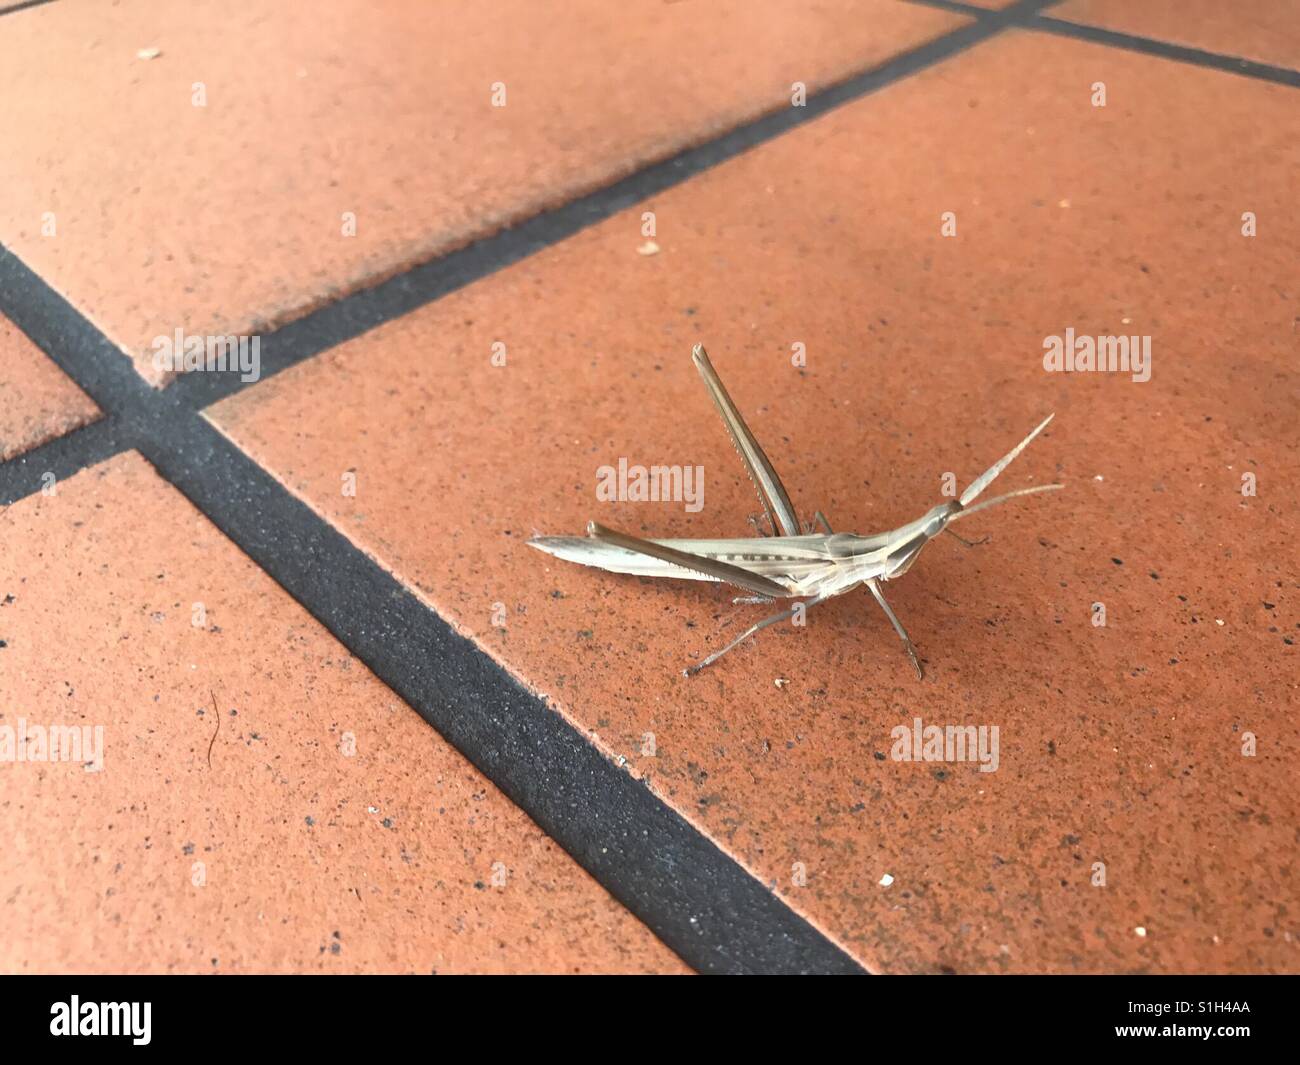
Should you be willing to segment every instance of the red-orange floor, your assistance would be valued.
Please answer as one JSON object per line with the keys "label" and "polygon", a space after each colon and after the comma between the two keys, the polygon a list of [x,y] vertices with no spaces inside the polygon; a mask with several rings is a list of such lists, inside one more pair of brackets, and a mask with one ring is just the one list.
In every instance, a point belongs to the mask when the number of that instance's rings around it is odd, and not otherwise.
{"label": "red-orange floor", "polygon": [[[0,288],[0,972],[1293,972],[1300,968],[1296,883],[1297,485],[1300,1],[788,2],[490,4],[329,2],[312,18],[259,4],[57,3],[0,11]],[[533,534],[582,534],[589,519],[643,537],[748,537],[759,503],[690,360],[701,342],[804,516],[864,535],[904,525],[967,484],[1050,412],[1056,419],[997,481],[997,490],[1066,485],[985,513],[935,543],[886,594],[927,669],[921,681],[865,588],[761,633],[694,677],[681,673],[774,609],[734,603],[727,587],[602,573],[529,550]],[[600,485],[621,464],[699,470],[694,492],[650,502]],[[997,745],[905,757],[926,725]],[[1052,364],[1053,350],[1122,350],[1127,361],[1103,370]]]}

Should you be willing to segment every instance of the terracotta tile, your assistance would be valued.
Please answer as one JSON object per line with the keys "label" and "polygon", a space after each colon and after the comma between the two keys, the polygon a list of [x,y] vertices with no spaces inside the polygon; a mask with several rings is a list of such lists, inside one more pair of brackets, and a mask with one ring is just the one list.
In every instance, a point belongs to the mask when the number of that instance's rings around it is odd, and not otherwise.
{"label": "terracotta tile", "polygon": [[[1051,36],[1010,33],[781,138],[545,252],[223,402],[209,415],[238,443],[481,644],[871,968],[895,971],[1295,970],[1300,940],[1290,869],[1299,801],[1289,782],[1300,746],[1294,712],[1297,520],[1287,492],[1296,479],[1294,250],[1300,238],[1288,177],[1297,157],[1295,94],[1277,86]],[[918,684],[888,625],[865,591],[810,610],[805,629],[780,626],[691,680],[679,672],[765,614],[716,587],[615,576],[549,559],[524,546],[531,532],[580,533],[589,518],[645,536],[744,535],[756,503],[688,357],[702,340],[806,516],[819,505],[840,530],[874,531],[910,520],[938,501],[945,471],[965,485],[1052,410],[1058,420],[998,482],[1002,490],[1060,479],[1068,492],[1015,503],[971,521],[965,534],[993,536],[977,550],[937,542],[889,596],[930,666]],[[1153,336],[1152,378],[1044,372],[1044,339],[1065,331]],[[999,726],[1000,769],[893,761],[891,730],[918,717],[931,724]],[[705,466],[705,506],[597,502],[597,468],[619,462]],[[640,213],[657,212],[661,254],[638,255]],[[1088,86],[1105,79],[1111,105],[1093,109]],[[1257,212],[1258,237],[1241,235],[1242,211]],[[952,210],[958,236],[941,237],[941,212]],[[339,493],[346,470],[357,472],[356,498]],[[1258,495],[1242,497],[1243,472],[1257,475]],[[806,345],[807,368],[791,367],[793,344]],[[1244,732],[1257,736],[1257,756],[1240,754]],[[1091,886],[1096,862],[1106,864],[1107,887]],[[1092,625],[1094,602],[1109,610],[1106,627]]]}
{"label": "terracotta tile", "polygon": [[[571,0],[563,10],[522,0],[477,4],[407,0],[384,5],[336,0],[304,20],[296,9],[251,2],[179,5],[154,0],[126,5],[55,4],[9,16],[0,39],[0,98],[21,96],[26,106],[0,111],[1,239],[138,361],[139,370],[155,384],[172,376],[153,367],[155,336],[255,334],[337,296],[601,185],[765,112],[789,106],[793,81],[816,91],[967,22],[963,16],[881,0],[828,0],[813,6],[774,0],[726,0],[709,4]],[[492,106],[492,85],[506,86],[505,107]],[[356,215],[355,236],[343,236],[345,211]],[[53,214],[57,237],[42,235],[46,212]],[[207,106],[191,104],[201,81]]]}
{"label": "terracotta tile", "polygon": [[1121,0],[1069,0],[1045,13],[1053,17],[1285,67],[1300,70],[1300,0],[1235,0],[1230,5],[1214,0],[1145,0],[1137,4]]}
{"label": "terracotta tile", "polygon": [[57,495],[26,498],[6,511],[0,567],[0,727],[67,726],[103,729],[99,772],[68,762],[0,762],[0,897],[6,901],[0,968],[7,972],[680,971],[680,962],[487,781],[341,647],[133,452],[61,482]]}
{"label": "terracotta tile", "polygon": [[52,439],[97,419],[100,414],[95,404],[8,319],[0,314],[0,461],[6,461]]}

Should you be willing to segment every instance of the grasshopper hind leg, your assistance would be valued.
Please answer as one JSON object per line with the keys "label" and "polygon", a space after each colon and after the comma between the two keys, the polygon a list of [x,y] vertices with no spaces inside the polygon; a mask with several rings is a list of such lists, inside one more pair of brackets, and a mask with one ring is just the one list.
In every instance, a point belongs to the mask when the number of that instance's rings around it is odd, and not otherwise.
{"label": "grasshopper hind leg", "polygon": [[720,650],[713,653],[700,662],[683,669],[683,676],[693,676],[719,659],[753,635],[772,624],[792,618],[801,608],[807,608],[824,600],[825,596],[816,596],[789,609],[767,618],[753,625]]}

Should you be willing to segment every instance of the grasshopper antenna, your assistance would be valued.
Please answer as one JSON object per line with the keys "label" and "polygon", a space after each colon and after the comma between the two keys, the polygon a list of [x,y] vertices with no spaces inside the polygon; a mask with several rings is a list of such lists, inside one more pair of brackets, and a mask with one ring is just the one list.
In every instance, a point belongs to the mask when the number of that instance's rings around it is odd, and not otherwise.
{"label": "grasshopper antenna", "polygon": [[[1052,420],[1055,414],[1051,414],[1038,425],[1031,433],[1006,455],[970,484],[960,497],[960,504],[964,508],[974,501],[989,485],[1028,445]],[[1010,495],[998,498],[1011,498]]]}
{"label": "grasshopper antenna", "polygon": [[1052,484],[1029,487],[998,496],[953,514],[949,519],[949,523],[971,515],[1017,497],[1044,492],[1063,489],[1064,484],[1054,483]]}

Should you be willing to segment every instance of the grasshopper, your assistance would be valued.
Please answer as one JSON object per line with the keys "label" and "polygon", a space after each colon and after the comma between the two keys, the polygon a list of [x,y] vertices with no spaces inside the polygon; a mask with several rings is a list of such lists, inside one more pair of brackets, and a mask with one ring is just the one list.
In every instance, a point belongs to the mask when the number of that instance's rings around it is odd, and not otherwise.
{"label": "grasshopper", "polygon": [[754,624],[725,647],[682,671],[688,676],[699,672],[764,628],[790,618],[805,609],[865,584],[900,638],[920,680],[925,674],[914,644],[882,594],[881,585],[908,572],[927,543],[945,531],[968,546],[975,546],[947,528],[951,523],[1013,498],[1064,487],[1058,483],[1025,488],[973,505],[974,501],[1053,419],[1050,414],[1025,439],[968,486],[958,499],[942,502],[917,519],[892,530],[869,535],[834,533],[822,511],[815,511],[815,523],[824,531],[813,532],[814,522],[802,530],[784,486],[714,370],[702,345],[696,345],[691,354],[755,488],[771,531],[766,534],[753,516],[754,538],[646,540],[589,522],[586,536],[533,536],[527,544],[562,559],[614,572],[644,576],[723,582],[752,594],[732,602],[754,604],[798,597],[806,601]]}

